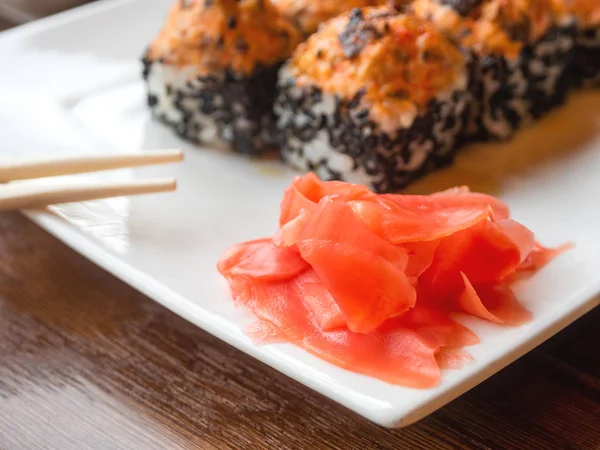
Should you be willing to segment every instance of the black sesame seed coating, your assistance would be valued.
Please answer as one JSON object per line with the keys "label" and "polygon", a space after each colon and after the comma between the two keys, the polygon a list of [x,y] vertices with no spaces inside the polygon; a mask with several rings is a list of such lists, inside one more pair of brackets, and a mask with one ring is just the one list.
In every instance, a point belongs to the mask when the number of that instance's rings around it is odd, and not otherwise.
{"label": "black sesame seed coating", "polygon": [[150,108],[151,108],[157,105],[158,101],[158,99],[156,95],[152,94],[148,94],[147,97],[147,103]]}
{"label": "black sesame seed coating", "polygon": [[[283,160],[294,166],[315,172],[323,179],[355,182],[357,173],[369,180],[364,183],[377,192],[388,192],[400,189],[433,170],[452,163],[457,148],[456,143],[462,132],[466,117],[465,110],[469,95],[467,91],[459,90],[447,100],[431,100],[425,114],[418,115],[409,128],[399,128],[396,134],[391,135],[383,131],[376,121],[369,118],[369,113],[360,102],[360,96],[349,99],[341,99],[336,96],[331,101],[332,111],[316,112],[323,110],[322,101],[324,95],[316,86],[304,87],[296,86],[293,78],[279,82],[280,93],[275,104]],[[335,162],[331,152],[346,155],[347,164],[343,167]],[[315,145],[326,145],[329,150],[320,156],[314,154]]]}
{"label": "black sesame seed coating", "polygon": [[600,87],[600,28],[586,28],[577,30],[573,66],[573,87]]}
{"label": "black sesame seed coating", "polygon": [[161,92],[156,91],[156,81],[150,82],[159,63],[146,60],[144,62],[144,72],[148,90],[147,96],[149,105],[155,117],[172,128],[176,134],[189,141],[196,143],[204,143],[203,134],[208,127],[216,129],[216,138],[228,144],[235,152],[248,155],[258,155],[275,150],[275,129],[273,105],[277,92],[276,87],[279,65],[271,67],[257,66],[250,75],[239,74],[228,69],[219,75],[208,75],[189,80],[183,85],[176,85],[175,80],[160,80]]}
{"label": "black sesame seed coating", "polygon": [[149,75],[152,62],[147,56],[147,50],[142,57],[141,61],[142,65],[142,74],[143,80],[147,80]]}
{"label": "black sesame seed coating", "polygon": [[477,7],[483,3],[483,0],[437,0],[439,4],[450,7],[456,11],[460,16],[466,17],[470,15]]}
{"label": "black sesame seed coating", "polygon": [[368,44],[380,37],[380,34],[371,21],[364,20],[363,11],[359,8],[354,8],[350,14],[348,22],[340,34],[339,39],[343,51],[346,58],[356,58]]}
{"label": "black sesame seed coating", "polygon": [[524,125],[542,117],[565,102],[573,84],[572,68],[574,55],[574,26],[553,28],[537,41],[525,47],[516,60],[511,60],[496,54],[474,55],[474,63],[470,89],[476,101],[470,108],[470,117],[465,136],[465,141],[504,140],[512,137],[516,131]]}
{"label": "black sesame seed coating", "polygon": [[229,16],[227,19],[227,27],[230,29],[235,29],[237,25],[237,20],[235,16]]}

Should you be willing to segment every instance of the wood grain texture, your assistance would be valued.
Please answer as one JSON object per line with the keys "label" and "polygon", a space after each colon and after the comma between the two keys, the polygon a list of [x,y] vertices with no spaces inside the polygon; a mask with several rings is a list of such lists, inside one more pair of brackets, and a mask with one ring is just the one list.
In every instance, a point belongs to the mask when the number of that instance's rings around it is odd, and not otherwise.
{"label": "wood grain texture", "polygon": [[5,449],[279,449],[325,448],[340,449],[600,449],[600,310],[593,311],[541,347],[423,421],[401,430],[386,430],[372,424],[205,333],[93,265],[18,214],[0,215],[0,448]]}

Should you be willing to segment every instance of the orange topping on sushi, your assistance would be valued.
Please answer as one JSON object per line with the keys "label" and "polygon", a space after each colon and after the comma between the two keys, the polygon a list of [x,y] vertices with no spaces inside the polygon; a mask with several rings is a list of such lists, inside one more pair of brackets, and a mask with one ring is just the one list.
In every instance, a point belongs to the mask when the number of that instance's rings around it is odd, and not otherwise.
{"label": "orange topping on sushi", "polygon": [[318,27],[324,22],[343,13],[359,7],[373,6],[382,2],[374,0],[274,0],[273,2],[278,9],[287,17],[296,22],[305,35],[309,35],[317,31]]}
{"label": "orange topping on sushi", "polygon": [[388,7],[373,7],[354,10],[326,23],[294,52],[287,69],[298,84],[314,84],[326,92],[334,93],[344,99],[351,99],[359,95],[374,115],[383,118],[398,118],[399,113],[412,112],[425,107],[435,96],[464,81],[464,59],[458,48],[430,23],[419,19],[412,15],[403,15]]}
{"label": "orange topping on sushi", "polygon": [[[471,0],[452,2],[441,0],[416,0],[413,7],[417,16],[433,21],[440,29],[461,40],[464,45],[480,53],[499,54],[511,58],[516,58],[525,45],[539,39],[558,19],[560,12],[557,0],[485,0],[481,1]],[[461,7],[468,3],[469,7]]]}
{"label": "orange topping on sushi", "polygon": [[600,1],[596,0],[562,0],[561,2],[566,10],[566,13],[570,14],[576,17],[578,23],[581,28],[594,27],[600,26]]}
{"label": "orange topping on sushi", "polygon": [[472,34],[465,39],[465,43],[475,47],[482,44],[491,52],[498,52],[510,57],[516,57],[520,52],[524,44],[531,43],[538,39],[554,24],[555,14],[550,0],[495,0],[486,2],[481,8],[481,16],[474,24]]}
{"label": "orange topping on sushi", "polygon": [[412,6],[413,11],[418,17],[432,21],[439,29],[454,36],[463,36],[469,32],[474,22],[481,14],[481,1],[474,0],[461,2],[459,1],[453,2],[442,0],[415,0]]}
{"label": "orange topping on sushi", "polygon": [[165,24],[157,38],[151,44],[146,55],[150,60],[162,59],[164,63],[179,66],[196,66],[200,74],[219,72],[226,68],[242,73],[249,73],[258,65],[270,66],[288,58],[300,39],[298,30],[278,12],[269,0],[182,0],[175,2],[171,9]]}

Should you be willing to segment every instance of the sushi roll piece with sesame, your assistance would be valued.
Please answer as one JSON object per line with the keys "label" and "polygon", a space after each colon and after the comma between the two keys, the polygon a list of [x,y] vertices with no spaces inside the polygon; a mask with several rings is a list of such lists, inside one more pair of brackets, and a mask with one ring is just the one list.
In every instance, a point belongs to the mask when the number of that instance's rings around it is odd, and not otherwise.
{"label": "sushi roll piece with sesame", "polygon": [[572,84],[569,68],[574,57],[574,26],[560,15],[554,0],[417,0],[411,5],[417,16],[431,21],[473,55],[473,73],[471,90],[477,100],[472,104],[467,135],[468,140],[505,139],[509,138],[523,125],[538,119],[555,107],[564,103]]}
{"label": "sushi roll piece with sesame", "polygon": [[565,6],[566,12],[574,21],[576,26],[575,45],[575,54],[573,66],[575,86],[580,87],[600,87],[600,0],[558,0]]}
{"label": "sushi roll piece with sesame", "polygon": [[274,136],[273,103],[276,96],[277,71],[299,42],[300,34],[296,27],[281,15],[268,0],[179,0],[171,8],[163,28],[148,48],[143,58],[144,69],[143,74],[146,83],[148,104],[154,117],[169,125],[176,133],[185,139],[197,143],[219,143],[241,154],[257,155],[272,149]]}
{"label": "sushi roll piece with sesame", "polygon": [[312,171],[325,180],[339,180],[364,184],[378,192],[392,191],[403,187],[433,169],[450,163],[455,151],[457,138],[462,132],[466,107],[469,102],[468,83],[468,61],[455,44],[428,22],[409,14],[401,14],[389,6],[357,9],[326,22],[319,30],[298,47],[288,62],[280,71],[279,84],[280,93],[275,104],[283,159],[292,166],[305,171]]}

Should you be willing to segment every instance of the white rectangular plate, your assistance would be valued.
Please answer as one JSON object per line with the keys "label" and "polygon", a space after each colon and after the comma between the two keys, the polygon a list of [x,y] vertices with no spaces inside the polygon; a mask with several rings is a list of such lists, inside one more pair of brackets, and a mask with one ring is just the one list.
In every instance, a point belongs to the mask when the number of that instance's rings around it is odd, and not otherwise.
{"label": "white rectangular plate", "polygon": [[534,321],[518,328],[503,328],[471,319],[467,324],[479,334],[481,343],[469,349],[475,361],[461,370],[445,371],[440,386],[430,390],[417,390],[394,386],[340,369],[288,344],[255,346],[242,331],[253,318],[247,310],[233,308],[225,283],[214,268],[220,254],[230,244],[271,234],[276,229],[280,196],[294,174],[275,162],[255,162],[220,151],[190,147],[148,117],[138,58],[159,27],[172,0],[107,0],[0,34],[0,155],[132,150],[180,146],[185,149],[185,162],[177,165],[93,175],[107,177],[174,176],[180,181],[177,193],[89,202],[62,206],[47,212],[28,212],[29,217],[76,250],[189,321],[278,370],[377,423],[389,427],[405,426],[427,415],[507,365],[598,304],[600,280],[600,93],[585,93],[572,100],[569,105],[523,133],[509,145],[490,145],[464,152],[455,166],[411,188],[413,192],[464,184],[502,196],[512,209],[514,216],[535,231],[544,245],[574,241],[575,249],[561,256],[530,280],[518,286],[518,294],[534,315]]}

